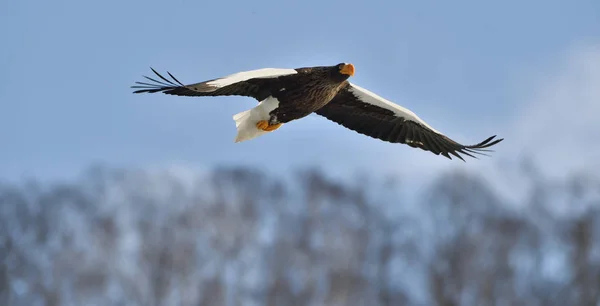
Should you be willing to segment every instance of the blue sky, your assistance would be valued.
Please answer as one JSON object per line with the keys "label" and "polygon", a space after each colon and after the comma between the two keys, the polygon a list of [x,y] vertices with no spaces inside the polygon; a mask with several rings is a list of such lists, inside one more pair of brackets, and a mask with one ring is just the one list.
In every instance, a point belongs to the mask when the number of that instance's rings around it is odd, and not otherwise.
{"label": "blue sky", "polygon": [[[391,145],[356,134],[315,115],[285,126],[276,132],[248,142],[234,144],[235,128],[231,115],[255,106],[253,99],[238,97],[202,98],[173,97],[161,94],[133,95],[129,86],[150,73],[149,65],[162,72],[169,70],[184,84],[201,81],[236,72],[266,67],[288,68],[353,62],[357,69],[352,81],[408,108],[442,132],[460,142],[473,143],[497,133],[504,137],[523,135],[515,126],[527,127],[528,117],[519,114],[525,109],[547,109],[537,96],[555,96],[546,89],[572,83],[563,79],[575,66],[592,81],[600,70],[572,62],[582,52],[591,59],[600,59],[600,5],[599,1],[504,1],[499,3],[431,1],[394,2],[342,1],[297,1],[291,4],[278,1],[111,1],[93,2],[59,1],[5,1],[0,10],[0,68],[0,142],[0,178],[17,179],[33,175],[44,178],[72,176],[91,163],[102,162],[116,166],[144,167],[171,163],[210,166],[218,164],[247,164],[279,170],[306,164],[326,164],[333,169],[361,169],[383,171],[419,171],[426,165],[466,165],[401,145]],[[526,137],[518,141],[509,139],[497,147],[497,161],[510,152],[520,152],[530,140]],[[557,107],[570,102],[571,93],[594,88],[577,83],[552,105]],[[596,101],[595,91],[580,101]],[[493,159],[485,158],[474,163],[494,163]],[[581,102],[585,114],[591,102]]]}

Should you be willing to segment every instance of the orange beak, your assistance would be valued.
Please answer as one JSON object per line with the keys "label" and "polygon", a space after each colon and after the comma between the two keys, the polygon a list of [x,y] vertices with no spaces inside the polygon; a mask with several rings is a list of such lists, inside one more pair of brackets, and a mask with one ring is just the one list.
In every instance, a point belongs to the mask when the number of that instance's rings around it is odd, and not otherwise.
{"label": "orange beak", "polygon": [[346,64],[341,68],[340,73],[351,76],[353,76],[355,72],[355,68],[354,65],[350,64]]}

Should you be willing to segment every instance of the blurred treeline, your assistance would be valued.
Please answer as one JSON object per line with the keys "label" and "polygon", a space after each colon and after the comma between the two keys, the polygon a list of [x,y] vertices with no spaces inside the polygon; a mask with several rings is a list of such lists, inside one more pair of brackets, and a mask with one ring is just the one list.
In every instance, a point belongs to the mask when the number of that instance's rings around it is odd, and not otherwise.
{"label": "blurred treeline", "polygon": [[414,199],[404,196],[401,177],[397,181],[372,177],[355,180],[338,181],[315,169],[300,171],[285,177],[246,168],[218,168],[206,173],[152,172],[92,167],[73,182],[26,182],[0,185],[0,305],[148,305],[373,305],[600,305],[600,181],[595,173],[575,175],[559,180],[551,180],[528,168],[520,173],[528,183],[522,203],[506,203],[482,173],[446,172],[435,178]]}

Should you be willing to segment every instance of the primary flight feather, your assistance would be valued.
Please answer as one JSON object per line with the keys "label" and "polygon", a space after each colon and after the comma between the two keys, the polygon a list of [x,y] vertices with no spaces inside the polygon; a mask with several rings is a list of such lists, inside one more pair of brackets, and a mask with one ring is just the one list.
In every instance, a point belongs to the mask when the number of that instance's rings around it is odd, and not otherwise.
{"label": "primary flight feather", "polygon": [[153,83],[137,82],[134,93],[149,93],[162,92],[169,95],[186,96],[244,96],[256,99],[259,103],[256,107],[239,113],[233,116],[237,129],[236,142],[252,139],[280,128],[283,124],[315,113],[358,133],[392,143],[401,143],[450,158],[454,156],[464,160],[461,154],[472,157],[483,152],[492,152],[488,148],[502,141],[494,135],[475,145],[463,145],[451,139],[433,128],[411,111],[356,85],[349,82],[348,78],[354,75],[356,69],[352,64],[341,63],[333,66],[323,66],[289,69],[267,68],[241,72],[198,83],[185,85],[175,78],[171,73],[167,72],[172,80],[167,79],[151,68],[159,79],[143,76]]}

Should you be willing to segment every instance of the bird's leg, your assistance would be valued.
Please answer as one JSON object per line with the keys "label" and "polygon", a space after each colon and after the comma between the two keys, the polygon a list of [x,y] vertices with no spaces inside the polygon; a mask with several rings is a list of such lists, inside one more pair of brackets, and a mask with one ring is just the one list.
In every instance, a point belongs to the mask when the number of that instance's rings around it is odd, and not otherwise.
{"label": "bird's leg", "polygon": [[274,116],[270,116],[272,117],[268,120],[263,120],[259,121],[256,125],[258,129],[260,129],[264,131],[273,131],[281,127],[282,123],[278,122],[276,117]]}
{"label": "bird's leg", "polygon": [[275,125],[280,124],[278,120],[276,115],[272,114],[270,117],[269,122],[270,125]]}

